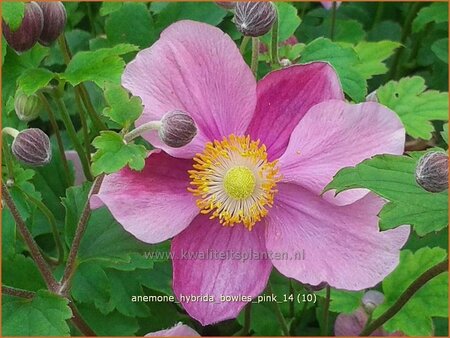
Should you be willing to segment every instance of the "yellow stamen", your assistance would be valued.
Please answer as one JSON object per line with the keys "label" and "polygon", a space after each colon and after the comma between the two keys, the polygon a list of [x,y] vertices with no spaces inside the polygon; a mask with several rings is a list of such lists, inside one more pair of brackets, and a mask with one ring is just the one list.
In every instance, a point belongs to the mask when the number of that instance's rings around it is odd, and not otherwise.
{"label": "yellow stamen", "polygon": [[247,229],[251,230],[255,223],[261,220],[268,212],[267,208],[272,206],[276,188],[276,184],[280,179],[276,165],[278,161],[268,162],[267,158],[266,147],[260,144],[260,140],[252,141],[249,136],[236,136],[232,134],[228,138],[224,137],[222,141],[216,141],[206,144],[204,153],[195,155],[193,169],[189,171],[192,188],[187,188],[197,197],[197,205],[201,210],[201,214],[210,214],[211,219],[218,218],[221,224],[228,226],[233,226],[237,223],[242,223]]}

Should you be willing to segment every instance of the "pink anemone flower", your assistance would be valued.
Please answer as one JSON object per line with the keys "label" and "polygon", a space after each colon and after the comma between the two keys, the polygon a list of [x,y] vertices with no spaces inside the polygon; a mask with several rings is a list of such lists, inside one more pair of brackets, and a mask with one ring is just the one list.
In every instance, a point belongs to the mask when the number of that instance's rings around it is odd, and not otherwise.
{"label": "pink anemone flower", "polygon": [[96,199],[104,203],[118,222],[138,239],[148,243],[158,243],[172,238],[173,291],[189,315],[205,325],[236,317],[245,304],[264,290],[273,266],[286,276],[314,286],[324,281],[337,289],[358,290],[374,286],[393,270],[399,262],[399,251],[409,236],[409,226],[401,226],[392,230],[380,232],[377,215],[384,204],[383,200],[363,189],[350,190],[336,196],[331,192],[321,195],[322,191],[339,169],[356,164],[374,155],[383,153],[402,154],[406,135],[404,128],[395,113],[378,103],[368,102],[357,104],[346,103],[337,75],[331,66],[324,62],[296,65],[272,72],[257,83],[232,39],[217,28],[203,23],[180,20],[163,31],[159,40],[149,48],[141,51],[127,66],[122,78],[123,87],[142,99],[144,110],[136,125],[161,119],[168,111],[180,110],[188,113],[196,121],[198,133],[191,143],[181,148],[171,148],[161,142],[156,131],[143,134],[144,138],[159,149],[148,156],[143,172],[128,169],[106,176]]}
{"label": "pink anemone flower", "polygon": [[159,336],[168,337],[172,336],[179,337],[187,337],[200,336],[197,332],[188,326],[180,322],[171,328],[154,332],[146,334],[145,337],[154,336]]}

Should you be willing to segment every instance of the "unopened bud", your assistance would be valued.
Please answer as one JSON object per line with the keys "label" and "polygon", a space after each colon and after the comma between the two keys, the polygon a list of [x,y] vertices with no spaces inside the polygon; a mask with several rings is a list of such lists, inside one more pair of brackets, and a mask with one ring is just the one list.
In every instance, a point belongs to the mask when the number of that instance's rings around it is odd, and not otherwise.
{"label": "unopened bud", "polygon": [[164,115],[161,121],[161,126],[159,130],[159,136],[164,143],[171,147],[175,148],[179,148],[184,146],[191,142],[197,133],[197,128],[195,123],[193,119],[187,114],[181,111],[171,111]]}
{"label": "unopened bud", "polygon": [[237,28],[244,36],[259,37],[269,32],[277,17],[277,11],[275,5],[271,2],[237,2],[235,8],[235,16],[234,20]]}
{"label": "unopened bud", "polygon": [[367,314],[371,314],[374,310],[374,309],[380,305],[384,302],[384,296],[381,292],[374,290],[369,290],[363,295],[362,302],[363,307]]}
{"label": "unopened bud", "polygon": [[42,32],[39,38],[39,42],[44,46],[48,46],[54,42],[61,34],[64,30],[67,18],[66,10],[62,2],[39,2],[38,4],[42,10],[43,13],[44,23]]}
{"label": "unopened bud", "polygon": [[49,138],[43,131],[37,128],[29,128],[31,129],[26,129],[18,133],[12,144],[12,152],[17,159],[26,164],[32,166],[42,166],[48,164],[52,158],[51,145]]}
{"label": "unopened bud", "polygon": [[366,96],[365,101],[368,102],[374,102],[378,103],[379,102],[378,97],[376,91],[374,91],[372,92]]}
{"label": "unopened bud", "polygon": [[225,9],[234,9],[236,5],[236,2],[228,1],[229,2],[226,1],[222,2],[215,2],[217,5]]}
{"label": "unopened bud", "polygon": [[417,165],[415,175],[417,183],[425,190],[431,192],[436,193],[444,191],[448,188],[448,155],[443,152],[429,152],[421,157]]}
{"label": "unopened bud", "polygon": [[2,20],[2,24],[3,34],[10,47],[19,53],[24,52],[32,48],[37,42],[42,32],[44,19],[42,10],[36,2],[30,2],[25,4],[24,16],[20,27],[14,31]]}
{"label": "unopened bud", "polygon": [[42,102],[40,98],[35,94],[28,96],[22,92],[18,92],[15,97],[14,104],[16,114],[21,121],[27,122],[36,119],[39,115],[42,109]]}

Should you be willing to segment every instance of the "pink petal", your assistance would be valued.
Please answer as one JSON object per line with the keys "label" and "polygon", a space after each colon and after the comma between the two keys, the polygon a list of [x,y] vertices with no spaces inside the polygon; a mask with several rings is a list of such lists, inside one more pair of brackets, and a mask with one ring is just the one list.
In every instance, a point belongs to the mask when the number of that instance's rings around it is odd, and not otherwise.
{"label": "pink petal", "polygon": [[176,235],[188,226],[198,213],[198,209],[195,203],[195,198],[187,189],[189,182],[187,171],[192,168],[192,161],[173,158],[162,152],[154,152],[147,158],[144,170],[139,172],[126,168],[117,173],[106,176],[103,181],[100,191],[94,200],[94,206],[98,206],[98,198],[108,207],[114,217],[124,228],[138,239],[148,243],[156,243],[161,242]]}
{"label": "pink petal", "polygon": [[[236,317],[249,300],[236,299],[232,301],[221,301],[220,296],[246,296],[255,297],[263,291],[267,283],[272,265],[267,256],[264,240],[264,227],[262,223],[256,225],[252,231],[247,230],[244,226],[238,224],[233,227],[222,226],[217,220],[210,220],[204,215],[199,215],[187,229],[173,239],[171,250],[173,257],[173,286],[174,292],[186,311],[203,325],[210,324]],[[182,296],[214,296],[214,301],[205,301],[187,302]]]}
{"label": "pink petal", "polygon": [[183,337],[200,336],[197,332],[188,326],[183,324],[180,322],[173,327],[169,329],[162,330],[146,334],[145,336],[176,336]]}
{"label": "pink petal", "polygon": [[292,66],[270,73],[257,84],[257,105],[254,117],[246,133],[251,135],[253,139],[261,139],[268,149],[270,160],[275,159],[282,155],[287,146],[290,135],[297,124],[311,107],[320,102],[331,99],[344,99],[339,80],[334,70],[328,63],[320,62],[316,62],[308,64]]}
{"label": "pink petal", "polygon": [[153,46],[140,52],[133,61],[128,64],[122,78],[122,83],[132,94],[141,98],[145,107],[144,112],[137,122],[137,126],[152,120],[158,120],[167,112],[173,110],[181,110],[191,115],[199,128],[199,133],[188,146],[178,149],[171,148],[161,143],[155,132],[144,135],[146,139],[155,146],[176,157],[192,158],[195,153],[203,151],[205,143],[233,133],[241,135],[246,129],[251,119],[256,102],[256,81],[249,68],[244,61],[236,45],[231,38],[219,29],[207,24],[185,20],[176,22],[163,31],[160,38]]}
{"label": "pink petal", "polygon": [[81,161],[79,157],[77,152],[73,150],[69,150],[64,152],[65,156],[68,161],[72,162],[74,169],[74,185],[80,185],[86,181],[82,167]]}
{"label": "pink petal", "polygon": [[[280,157],[280,165],[285,182],[293,182],[309,189],[316,194],[320,194],[336,173],[343,167],[354,166],[364,160],[378,154],[403,154],[405,139],[405,130],[400,120],[395,113],[380,104],[372,102],[357,104],[351,104],[341,101],[331,100],[312,107],[294,130],[285,153]],[[339,205],[349,204],[363,197],[369,191],[362,189],[345,191],[335,198],[333,191],[328,192],[323,196],[328,200]]]}
{"label": "pink petal", "polygon": [[[266,245],[269,252],[287,252],[291,258],[304,258],[300,259],[275,260],[271,261],[279,271],[288,277],[296,279],[303,283],[317,285],[322,282],[326,282],[332,287],[349,290],[360,290],[374,286],[395,269],[398,264],[400,248],[405,244],[409,234],[409,226],[402,226],[395,229],[381,232],[379,231],[377,215],[384,203],[382,199],[372,194],[367,194],[367,196],[351,205],[343,206],[334,205],[298,185],[281,183],[277,186],[279,190],[276,203],[267,216],[267,222]],[[303,257],[297,253],[304,253]]]}

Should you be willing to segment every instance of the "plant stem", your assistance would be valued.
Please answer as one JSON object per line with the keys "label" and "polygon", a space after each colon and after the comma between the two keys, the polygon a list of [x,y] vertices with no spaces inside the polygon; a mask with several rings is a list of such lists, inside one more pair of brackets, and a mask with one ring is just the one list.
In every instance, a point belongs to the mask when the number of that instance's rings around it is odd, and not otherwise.
{"label": "plant stem", "polygon": [[244,336],[248,336],[250,331],[251,325],[251,313],[252,303],[248,303],[248,304],[245,309],[244,316],[244,324],[242,332],[243,337]]}
{"label": "plant stem", "polygon": [[[276,317],[279,323],[284,336],[288,336],[290,335],[288,326],[287,325],[286,321],[281,311],[279,304],[276,302],[272,302]],[[273,294],[273,291],[271,286],[270,283],[268,283],[267,290],[269,293]]]}
{"label": "plant stem", "polygon": [[126,134],[125,133],[124,139],[127,143],[131,141],[137,137],[148,131],[154,130],[158,130],[160,129],[162,124],[161,121],[150,121],[134,129]]}
{"label": "plant stem", "polygon": [[245,51],[249,41],[250,41],[251,38],[247,36],[244,36],[241,43],[240,48],[240,52],[243,56],[245,53]]}
{"label": "plant stem", "polygon": [[53,291],[58,288],[58,284],[53,275],[49,267],[43,257],[38,246],[27,227],[20,214],[7,188],[2,181],[2,196],[11,213],[20,232],[30,251],[30,253],[38,268],[49,290]]}
{"label": "plant stem", "polygon": [[290,302],[289,307],[290,313],[290,317],[293,318],[295,317],[295,298],[296,300],[295,294],[295,290],[294,288],[292,279],[289,279],[289,284],[290,294],[293,298],[294,299]]}
{"label": "plant stem", "polygon": [[90,198],[93,194],[97,194],[99,190],[104,176],[100,174],[95,180],[88,195],[85,205],[79,220],[73,241],[71,247],[62,279],[59,294],[66,295],[70,287],[71,280],[76,267],[76,259],[81,241],[83,235],[86,229],[88,221],[90,217],[91,212],[90,203],[89,205]]}
{"label": "plant stem", "polygon": [[[400,43],[404,46],[409,35],[411,30],[412,22],[416,15],[421,5],[421,2],[412,2],[408,13],[402,28],[402,33]],[[389,74],[389,79],[397,79],[400,72],[399,67],[399,63],[402,55],[404,51],[405,47],[400,47],[402,48],[398,48],[395,54]]]}
{"label": "plant stem", "polygon": [[43,203],[27,193],[21,188],[17,185],[16,187],[25,197],[27,199],[31,202],[45,215],[49,222],[51,227],[56,247],[57,255],[58,259],[56,260],[58,265],[62,263],[64,256],[64,251],[62,243],[57,226],[56,220],[53,214]]}
{"label": "plant stem", "polygon": [[412,298],[417,291],[429,281],[433,278],[446,271],[448,271],[448,259],[435,265],[423,273],[413,282],[409,286],[400,296],[394,304],[376,319],[368,325],[364,329],[359,336],[368,336],[385,323],[400,311],[403,306]]}
{"label": "plant stem", "polygon": [[64,169],[64,173],[67,186],[68,188],[71,184],[71,175],[67,159],[65,155],[65,151],[62,139],[58,125],[55,116],[55,114],[51,106],[46,97],[42,92],[38,92],[38,96],[39,96],[47,111],[50,123],[51,123],[53,131],[54,131],[57,142],[59,152],[61,160],[63,164]]}
{"label": "plant stem", "polygon": [[13,128],[9,127],[4,127],[2,130],[2,134],[7,134],[14,138],[15,139],[19,133],[19,131]]}
{"label": "plant stem", "polygon": [[[97,130],[98,131],[107,129],[106,125],[102,122],[95,110],[93,106],[88,93],[86,89],[82,83],[75,87],[75,94],[80,97],[87,110],[94,125]],[[68,65],[72,59],[72,55],[69,48],[64,34],[60,34],[62,35],[58,38],[58,43],[62,52],[65,64]]]}
{"label": "plant stem", "polygon": [[61,98],[56,95],[54,95],[55,100],[59,110],[60,110],[61,116],[67,131],[74,147],[77,152],[81,162],[85,176],[88,180],[92,181],[93,177],[90,170],[89,161],[79,140],[76,131],[66,107],[64,102]]}
{"label": "plant stem", "polygon": [[82,128],[85,150],[86,154],[90,154],[90,143],[89,134],[85,112],[83,107],[79,96],[75,94],[75,99],[77,107],[79,112]]}
{"label": "plant stem", "polygon": [[13,163],[11,151],[9,145],[5,139],[3,139],[2,145],[4,158],[6,163],[7,173],[7,178],[10,179],[14,180],[13,174],[14,175],[13,167]]}
{"label": "plant stem", "polygon": [[372,24],[372,28],[380,21],[383,15],[384,9],[384,4],[383,2],[379,2],[377,6],[377,10]]}
{"label": "plant stem", "polygon": [[2,285],[2,293],[12,296],[24,298],[29,299],[31,299],[35,296],[35,292],[30,291],[17,288],[11,287],[4,285]]}
{"label": "plant stem", "polygon": [[271,38],[271,52],[270,56],[272,65],[279,65],[278,46],[278,34],[279,28],[278,11],[274,5],[276,11],[277,11],[275,20],[272,27]]}
{"label": "plant stem", "polygon": [[323,313],[322,330],[322,334],[323,336],[327,336],[328,334],[328,327],[329,315],[330,295],[331,292],[330,287],[328,284],[326,287],[326,295],[324,303]]}
{"label": "plant stem", "polygon": [[331,19],[330,36],[330,40],[334,40],[335,30],[336,21],[337,7],[337,2],[335,1],[332,2],[331,15]]}
{"label": "plant stem", "polygon": [[252,71],[255,76],[256,78],[257,76],[259,53],[259,48],[260,44],[259,39],[258,37],[253,37],[252,40],[252,50],[251,69]]}

